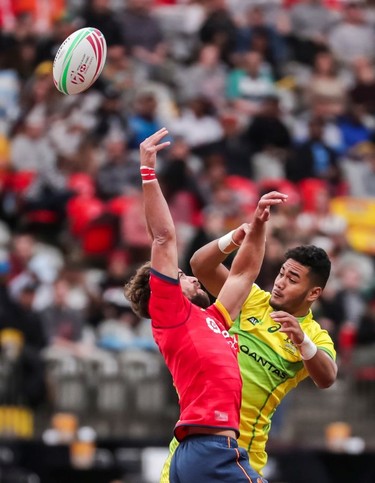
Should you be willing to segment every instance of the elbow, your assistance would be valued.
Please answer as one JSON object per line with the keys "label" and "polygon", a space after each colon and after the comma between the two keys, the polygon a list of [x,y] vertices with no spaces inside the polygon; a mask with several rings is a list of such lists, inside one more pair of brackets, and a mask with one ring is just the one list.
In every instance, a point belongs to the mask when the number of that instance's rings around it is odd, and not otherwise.
{"label": "elbow", "polygon": [[158,232],[153,235],[154,236],[153,243],[159,246],[168,245],[166,244],[176,243],[176,235],[174,230],[170,230],[166,228]]}
{"label": "elbow", "polygon": [[335,382],[337,378],[337,367],[334,367],[330,373],[325,375],[325,377],[318,381],[315,381],[315,383],[319,389],[327,389],[331,387]]}
{"label": "elbow", "polygon": [[330,388],[333,384],[335,382],[336,378],[327,380],[323,381],[315,382],[316,386],[320,389],[326,389]]}
{"label": "elbow", "polygon": [[203,264],[199,263],[199,256],[198,252],[195,252],[190,259],[190,265],[192,272],[198,279],[200,278],[200,274],[202,270],[202,265]]}

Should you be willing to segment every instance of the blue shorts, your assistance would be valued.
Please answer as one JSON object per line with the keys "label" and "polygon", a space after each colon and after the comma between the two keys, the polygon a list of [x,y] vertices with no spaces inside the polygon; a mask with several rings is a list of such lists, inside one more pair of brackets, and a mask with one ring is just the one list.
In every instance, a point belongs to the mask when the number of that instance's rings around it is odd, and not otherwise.
{"label": "blue shorts", "polygon": [[178,446],[172,458],[170,470],[170,483],[268,483],[256,471],[251,468],[246,450],[239,447],[236,440],[229,437],[218,435],[193,435],[185,438]]}

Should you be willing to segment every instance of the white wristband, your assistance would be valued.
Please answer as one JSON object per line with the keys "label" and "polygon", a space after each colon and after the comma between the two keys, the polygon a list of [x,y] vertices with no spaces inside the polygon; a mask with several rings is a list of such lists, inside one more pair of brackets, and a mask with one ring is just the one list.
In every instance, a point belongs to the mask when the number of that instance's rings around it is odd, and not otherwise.
{"label": "white wristband", "polygon": [[297,344],[300,353],[303,360],[309,360],[313,358],[316,354],[318,349],[316,345],[312,341],[306,333],[305,332],[304,337],[304,338],[301,344]]}
{"label": "white wristband", "polygon": [[235,230],[232,230],[232,231],[222,236],[218,241],[218,246],[221,252],[225,254],[229,254],[234,250],[228,250],[229,246],[233,244],[237,247],[241,246],[239,245],[233,241],[233,234]]}

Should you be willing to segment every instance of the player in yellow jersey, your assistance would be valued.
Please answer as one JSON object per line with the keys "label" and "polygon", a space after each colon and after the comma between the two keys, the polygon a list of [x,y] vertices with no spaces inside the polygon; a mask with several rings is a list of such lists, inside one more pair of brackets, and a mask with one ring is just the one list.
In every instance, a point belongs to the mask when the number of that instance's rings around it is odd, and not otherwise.
{"label": "player in yellow jersey", "polygon": [[[275,410],[287,393],[307,377],[311,377],[318,388],[329,388],[337,377],[336,354],[332,340],[329,335],[313,318],[311,306],[320,296],[330,275],[330,260],[323,249],[310,245],[305,245],[288,250],[285,255],[285,259],[275,280],[272,292],[265,292],[255,284],[243,305],[240,315],[233,323],[230,332],[238,338],[239,352],[238,357],[243,383],[239,444],[248,450],[252,467],[261,474],[267,460],[266,444],[271,426],[271,420]],[[210,243],[199,249],[191,258],[191,266],[194,273],[205,287],[213,296],[217,295],[227,276],[228,270],[222,263],[230,253],[238,248],[242,241],[242,230],[238,229]],[[169,457],[164,465],[160,482],[169,483]],[[174,438],[170,445],[170,457],[178,444]]]}

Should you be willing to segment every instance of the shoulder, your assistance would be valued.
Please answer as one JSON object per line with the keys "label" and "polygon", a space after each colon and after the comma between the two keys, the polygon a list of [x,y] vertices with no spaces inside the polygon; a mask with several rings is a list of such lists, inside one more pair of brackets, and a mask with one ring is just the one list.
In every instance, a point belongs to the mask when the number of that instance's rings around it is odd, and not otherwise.
{"label": "shoulder", "polygon": [[245,306],[248,303],[252,304],[258,301],[263,300],[269,300],[271,294],[268,292],[261,289],[258,285],[254,283],[248,296],[244,303]]}

